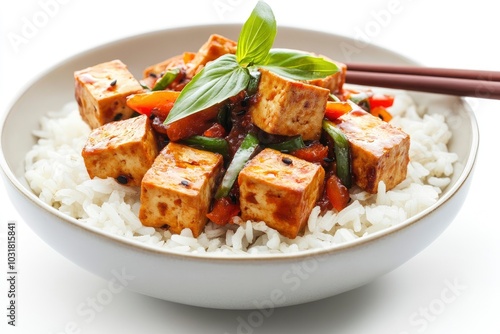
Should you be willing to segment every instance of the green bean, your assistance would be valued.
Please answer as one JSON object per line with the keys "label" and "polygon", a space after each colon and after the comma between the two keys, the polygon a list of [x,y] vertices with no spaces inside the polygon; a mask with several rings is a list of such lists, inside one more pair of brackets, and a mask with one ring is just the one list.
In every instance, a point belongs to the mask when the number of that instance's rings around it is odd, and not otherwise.
{"label": "green bean", "polygon": [[203,136],[192,136],[192,137],[182,140],[182,143],[189,146],[216,153],[219,153],[225,157],[227,157],[229,152],[229,146],[228,142],[224,139],[220,138],[214,138]]}
{"label": "green bean", "polygon": [[240,172],[258,147],[259,143],[257,137],[250,133],[246,135],[246,136],[238,149],[235,154],[226,171],[221,183],[216,193],[215,198],[217,199],[228,196],[229,193]]}
{"label": "green bean", "polygon": [[335,126],[332,122],[325,120],[323,122],[323,128],[332,138],[334,142],[334,151],[336,162],[336,169],[337,175],[341,181],[343,185],[349,188],[352,182],[351,177],[351,168],[350,149],[348,140],[341,130]]}

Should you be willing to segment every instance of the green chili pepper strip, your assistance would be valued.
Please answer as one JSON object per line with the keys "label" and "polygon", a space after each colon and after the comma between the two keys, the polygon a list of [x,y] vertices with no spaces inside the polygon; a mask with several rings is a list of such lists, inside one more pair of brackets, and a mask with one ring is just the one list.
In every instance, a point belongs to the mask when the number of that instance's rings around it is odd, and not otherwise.
{"label": "green chili pepper strip", "polygon": [[219,153],[225,157],[227,157],[229,152],[229,146],[228,142],[224,139],[220,138],[214,138],[203,136],[193,136],[183,140],[182,143],[187,145],[193,147],[212,152]]}
{"label": "green chili pepper strip", "polygon": [[259,144],[258,139],[251,133],[247,134],[234,156],[228,167],[220,185],[216,193],[215,198],[217,199],[228,196],[231,189],[238,176],[239,172],[241,171],[252,155],[256,150]]}
{"label": "green chili pepper strip", "polygon": [[349,143],[346,137],[332,122],[323,119],[323,128],[332,138],[334,142],[334,152],[336,161],[337,175],[341,181],[343,185],[349,188],[351,185],[351,173],[350,150]]}
{"label": "green chili pepper strip", "polygon": [[170,69],[164,73],[164,75],[157,81],[151,91],[164,90],[175,80],[180,71],[178,68],[172,68],[174,69]]}
{"label": "green chili pepper strip", "polygon": [[337,96],[333,94],[329,94],[329,98],[334,101],[337,102],[341,102],[341,101]]}
{"label": "green chili pepper strip", "polygon": [[267,147],[286,153],[292,152],[298,149],[304,148],[305,144],[301,136],[297,136],[289,140],[274,144],[271,144],[267,145]]}

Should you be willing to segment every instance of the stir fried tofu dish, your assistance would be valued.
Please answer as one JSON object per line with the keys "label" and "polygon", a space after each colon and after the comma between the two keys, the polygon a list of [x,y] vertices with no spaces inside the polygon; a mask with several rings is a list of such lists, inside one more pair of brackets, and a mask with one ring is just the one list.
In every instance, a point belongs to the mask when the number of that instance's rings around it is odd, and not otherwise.
{"label": "stir fried tofu dish", "polygon": [[[139,219],[144,226],[165,229],[176,235],[186,228],[197,238],[209,222],[219,225],[234,224],[238,221],[263,222],[286,238],[294,239],[303,233],[313,208],[319,208],[321,214],[331,211],[339,213],[352,203],[350,195],[353,190],[376,194],[382,183],[385,191],[393,189],[406,179],[410,155],[410,135],[391,123],[390,108],[394,102],[394,95],[376,93],[371,89],[350,88],[345,84],[346,64],[308,51],[272,48],[276,28],[272,13],[265,3],[259,2],[236,40],[217,34],[209,35],[200,48],[169,57],[155,64],[145,64],[141,76],[134,76],[119,58],[74,71],[75,96],[81,118],[91,129],[81,154],[90,178],[112,178],[117,183],[140,193]],[[268,29],[267,40],[254,39],[259,29]]]}
{"label": "stir fried tofu dish", "polygon": [[164,54],[152,51],[142,62],[140,57],[118,56],[76,66],[68,76],[75,81],[73,94],[60,110],[47,110],[33,134],[38,139],[25,157],[25,180],[39,200],[81,224],[128,241],[183,254],[218,256],[285,254],[336,247],[402,224],[437,203],[453,179],[459,155],[448,149],[454,135],[447,122],[447,112],[433,103],[435,97],[403,90],[353,85],[348,82],[349,68],[329,45],[329,40],[312,43],[323,50],[274,47],[278,31],[273,12],[265,2],[258,1],[246,22],[240,27],[214,31],[203,29],[167,32]]}

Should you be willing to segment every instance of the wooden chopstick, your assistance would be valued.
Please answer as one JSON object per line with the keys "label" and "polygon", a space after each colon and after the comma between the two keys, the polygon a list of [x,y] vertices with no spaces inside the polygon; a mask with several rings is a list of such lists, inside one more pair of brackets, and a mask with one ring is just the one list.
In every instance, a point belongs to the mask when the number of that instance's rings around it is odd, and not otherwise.
{"label": "wooden chopstick", "polygon": [[356,71],[373,72],[378,72],[400,74],[443,77],[458,78],[477,80],[496,81],[500,81],[500,71],[471,70],[465,69],[440,68],[413,66],[390,65],[384,64],[354,63],[347,63],[348,69]]}
{"label": "wooden chopstick", "polygon": [[500,99],[500,72],[494,71],[489,71],[457,69],[433,68],[414,66],[381,65],[377,64],[346,63],[347,67],[346,82],[353,84],[383,87],[452,95],[492,99]]}

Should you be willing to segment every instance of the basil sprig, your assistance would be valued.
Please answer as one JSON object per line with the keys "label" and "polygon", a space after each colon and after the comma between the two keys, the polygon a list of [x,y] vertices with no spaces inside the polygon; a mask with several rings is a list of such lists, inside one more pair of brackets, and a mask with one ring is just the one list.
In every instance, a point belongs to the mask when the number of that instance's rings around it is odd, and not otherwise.
{"label": "basil sprig", "polygon": [[238,39],[236,55],[228,54],[224,55],[209,63],[184,87],[164,123],[169,124],[219,103],[247,89],[249,85],[255,84],[251,74],[259,68],[266,68],[280,75],[296,80],[308,80],[326,77],[337,72],[338,68],[334,63],[307,53],[294,50],[282,49],[272,49],[277,30],[275,18],[271,8],[264,1],[259,1],[243,26]]}
{"label": "basil sprig", "polygon": [[236,55],[238,63],[243,66],[263,63],[266,59],[270,50],[271,50],[277,31],[277,27],[275,18],[271,8],[265,2],[259,1],[256,5],[250,16],[244,24],[240,33],[238,40]]}

